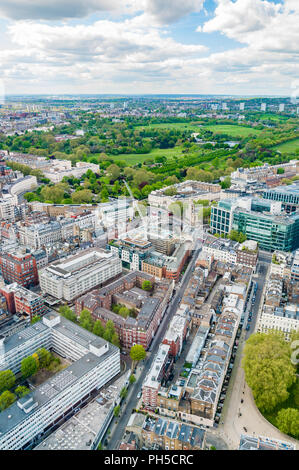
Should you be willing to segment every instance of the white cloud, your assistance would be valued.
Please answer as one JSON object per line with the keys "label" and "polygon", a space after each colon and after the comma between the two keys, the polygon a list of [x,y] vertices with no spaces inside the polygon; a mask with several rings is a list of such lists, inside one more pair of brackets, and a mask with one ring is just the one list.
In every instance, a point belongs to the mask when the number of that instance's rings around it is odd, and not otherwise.
{"label": "white cloud", "polygon": [[[120,3],[128,8],[129,19],[118,17],[113,20],[102,20],[89,24],[79,24],[43,22],[32,20],[9,22],[5,38],[6,46],[0,49],[0,68],[10,93],[38,92],[55,93],[159,93],[282,93],[289,92],[292,81],[299,75],[298,54],[299,1],[289,0],[276,4],[268,0],[218,0],[213,17],[204,23],[201,32],[207,36],[218,32],[237,42],[234,47],[220,52],[211,51],[199,44],[187,44],[174,39],[160,26],[176,20],[189,12],[200,9],[204,2],[200,0],[172,1],[171,8],[164,8],[166,1],[158,0],[110,0],[86,1],[72,0],[73,14],[82,15],[93,11],[94,6],[112,9],[118,13]],[[37,3],[44,6],[59,6],[57,0],[38,2],[27,0],[26,5]],[[0,9],[9,4],[7,0],[0,0]],[[60,7],[60,18],[68,13]],[[12,0],[13,5],[24,3],[19,0]],[[60,0],[64,7],[69,6],[66,1]],[[142,14],[133,13],[140,10]]]}
{"label": "white cloud", "polygon": [[8,28],[13,47],[8,50],[0,51],[0,60],[4,77],[10,82],[18,80],[20,85],[24,80],[33,83],[36,78],[40,78],[40,86],[44,87],[51,79],[59,85],[59,82],[68,82],[70,87],[75,84],[81,88],[89,83],[89,92],[92,86],[102,83],[110,87],[119,86],[120,82],[130,84],[134,82],[143,83],[159,83],[164,85],[168,79],[173,82],[184,79],[184,64],[202,56],[208,49],[201,45],[190,45],[181,43],[168,36],[165,32],[145,22],[149,17],[141,16],[119,22],[104,20],[98,21],[90,25],[79,25],[73,26],[66,24],[61,26],[25,21],[12,23]]}
{"label": "white cloud", "polygon": [[277,5],[267,1],[255,0],[238,0],[234,2],[227,0],[217,0],[218,5],[216,9],[214,18],[205,23],[201,30],[208,33],[216,31],[221,31],[229,37],[240,40],[242,40],[247,33],[253,33],[264,28],[278,12],[282,6],[279,4]]}
{"label": "white cloud", "polygon": [[150,14],[154,16],[160,23],[165,24],[174,22],[178,20],[188,14],[194,12],[199,12],[202,8],[205,0],[172,0],[170,2],[163,0],[147,0],[145,6],[145,11]]}
{"label": "white cloud", "polygon": [[192,12],[200,11],[205,0],[173,0],[169,1],[161,0],[41,0],[1,0],[0,7],[0,15],[14,20],[23,20],[27,19],[40,20],[63,20],[73,18],[83,18],[93,13],[102,12],[113,12],[131,14],[136,14],[136,12],[143,12],[147,14],[155,21],[159,24],[166,24],[174,22],[186,15]]}
{"label": "white cloud", "polygon": [[125,3],[120,0],[37,0],[1,0],[0,7],[0,14],[5,17],[16,20],[33,19],[37,20],[41,19],[48,20],[57,20],[71,18],[77,18],[84,17],[92,13],[100,11],[112,11],[121,7]]}
{"label": "white cloud", "polygon": [[101,57],[105,60],[129,60],[138,54],[139,59],[147,62],[158,59],[165,59],[177,56],[195,54],[205,51],[206,47],[199,45],[187,45],[177,42],[171,38],[162,34],[158,29],[151,27],[145,27],[141,17],[121,22],[114,22],[106,20],[98,21],[91,25],[83,25],[72,26],[68,25],[54,26],[39,23],[25,22],[18,22],[11,25],[9,29],[13,42],[30,50],[50,56],[54,55],[58,62],[64,56],[69,56],[74,59],[78,58],[88,60],[93,60],[97,57]]}
{"label": "white cloud", "polygon": [[299,5],[293,0],[287,0],[283,3],[275,4],[265,0],[237,0],[233,2],[230,0],[217,0],[218,5],[213,18],[205,23],[203,27],[199,27],[198,31],[209,33],[219,31],[227,37],[248,45],[258,50],[284,52],[298,52],[299,36]]}
{"label": "white cloud", "polygon": [[299,73],[298,55],[299,33],[299,2],[295,0],[287,0],[276,3],[264,0],[217,0],[217,6],[214,12],[213,18],[205,22],[203,26],[198,28],[198,32],[207,33],[219,32],[223,35],[238,42],[241,47],[229,49],[223,52],[213,53],[209,56],[198,60],[198,63],[217,74],[219,79],[235,81],[245,77],[252,89],[259,87],[271,90],[290,89],[291,82]]}

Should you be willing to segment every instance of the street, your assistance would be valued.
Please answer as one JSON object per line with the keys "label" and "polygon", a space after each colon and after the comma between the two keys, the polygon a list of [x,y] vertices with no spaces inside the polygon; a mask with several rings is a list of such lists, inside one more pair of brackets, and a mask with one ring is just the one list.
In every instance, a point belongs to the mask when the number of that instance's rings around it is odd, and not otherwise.
{"label": "street", "polygon": [[[234,366],[222,412],[221,423],[214,433],[226,441],[230,449],[238,449],[239,442],[241,434],[258,435],[280,439],[294,442],[298,445],[297,441],[283,434],[263,417],[256,406],[250,389],[245,382],[245,375],[241,363],[245,343],[248,338],[256,329],[256,324],[260,308],[263,302],[265,285],[270,262],[272,255],[268,253],[266,257],[263,253],[259,258],[257,272],[253,279],[258,285],[255,304],[251,306],[252,315],[252,319],[249,332],[243,329],[240,339]],[[246,321],[243,325],[246,326]]]}
{"label": "street", "polygon": [[[108,449],[117,449],[125,430],[126,425],[131,414],[132,410],[136,408],[138,400],[137,395],[140,390],[156,354],[167,329],[171,319],[176,312],[187,285],[193,272],[194,265],[200,250],[200,249],[195,250],[184,275],[181,283],[181,287],[177,290],[175,295],[167,308],[163,318],[150,347],[146,358],[141,370],[139,365],[137,368],[139,373],[136,382],[130,387],[126,402],[122,407],[120,416],[118,419],[118,424],[113,430],[107,446]],[[103,440],[105,442],[106,435]]]}

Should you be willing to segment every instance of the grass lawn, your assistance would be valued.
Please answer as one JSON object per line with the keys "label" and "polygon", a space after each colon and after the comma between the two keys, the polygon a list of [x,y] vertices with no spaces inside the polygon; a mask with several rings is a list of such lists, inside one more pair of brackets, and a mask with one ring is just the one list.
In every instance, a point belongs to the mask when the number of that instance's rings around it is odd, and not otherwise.
{"label": "grass lawn", "polygon": [[170,129],[176,129],[184,131],[184,130],[188,130],[192,131],[197,132],[201,123],[202,122],[196,122],[192,123],[188,122],[189,123],[165,123],[151,124],[147,126],[137,126],[135,127],[142,128],[158,129],[160,128],[172,130]]}
{"label": "grass lawn", "polygon": [[274,150],[277,150],[281,152],[282,153],[294,153],[298,148],[299,150],[299,138],[288,142],[283,143],[274,147]]}
{"label": "grass lawn", "polygon": [[246,137],[250,135],[257,135],[263,131],[253,128],[249,127],[245,127],[237,125],[224,125],[220,124],[222,125],[217,125],[205,126],[204,128],[211,131],[216,134],[226,134],[232,137]]}
{"label": "grass lawn", "polygon": [[276,121],[285,121],[289,119],[289,117],[287,116],[281,115],[277,115],[269,113],[267,113],[259,115],[260,119],[262,120],[266,119]]}
{"label": "grass lawn", "polygon": [[[109,155],[109,158],[111,158],[115,161],[119,161],[123,160],[129,165],[134,165],[138,163],[142,163],[148,159],[153,159],[157,156],[164,156],[170,158],[175,156],[180,157],[186,154],[182,153],[184,147],[181,146],[177,146],[170,149],[153,149],[150,153],[146,154],[129,154]],[[191,151],[188,155],[192,155]]]}

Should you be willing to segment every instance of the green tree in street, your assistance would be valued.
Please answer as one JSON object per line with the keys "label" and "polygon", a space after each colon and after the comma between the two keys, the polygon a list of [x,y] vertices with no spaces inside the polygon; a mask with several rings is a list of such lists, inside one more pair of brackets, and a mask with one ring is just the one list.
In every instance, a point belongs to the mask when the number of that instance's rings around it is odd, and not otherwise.
{"label": "green tree in street", "polygon": [[86,309],[83,309],[80,314],[79,321],[81,327],[87,329],[88,331],[92,331],[93,329],[94,324],[90,311]]}
{"label": "green tree in street", "polygon": [[118,417],[120,413],[120,405],[119,405],[115,407],[113,412],[115,417]]}
{"label": "green tree in street", "polygon": [[135,365],[135,363],[145,359],[146,355],[146,352],[143,346],[141,345],[135,344],[137,345],[132,346],[130,352],[130,356],[132,360],[132,370],[134,369]]}
{"label": "green tree in street", "polygon": [[134,384],[136,381],[136,377],[132,374],[129,379],[129,383],[132,384]]}
{"label": "green tree in street", "polygon": [[3,370],[5,371],[0,371],[0,393],[4,392],[3,391],[11,389],[14,385],[16,380],[15,376],[11,370]]}
{"label": "green tree in street", "polygon": [[104,335],[105,329],[101,321],[99,319],[95,321],[93,328],[93,333],[98,336],[103,337]]}
{"label": "green tree in street", "polygon": [[67,319],[74,322],[77,322],[77,318],[74,312],[66,305],[61,305],[59,308],[59,313]]}
{"label": "green tree in street", "polygon": [[120,348],[120,343],[119,338],[117,333],[116,332],[112,335],[111,342],[112,344],[117,347]]}
{"label": "green tree in street", "polygon": [[120,392],[120,397],[123,399],[127,397],[128,393],[128,391],[126,387],[123,387]]}
{"label": "green tree in street", "polygon": [[32,325],[41,320],[41,317],[39,316],[33,316],[31,321],[31,325]]}
{"label": "green tree in street", "polygon": [[113,322],[110,320],[109,319],[106,323],[105,328],[104,336],[103,336],[106,341],[112,342],[113,335],[115,334],[115,328]]}

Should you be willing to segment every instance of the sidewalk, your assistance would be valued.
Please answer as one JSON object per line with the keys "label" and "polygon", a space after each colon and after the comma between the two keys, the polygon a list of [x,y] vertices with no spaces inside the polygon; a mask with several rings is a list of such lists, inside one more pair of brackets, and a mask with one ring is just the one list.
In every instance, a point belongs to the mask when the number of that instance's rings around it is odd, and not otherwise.
{"label": "sidewalk", "polygon": [[[124,413],[126,412],[127,406],[128,403],[133,394],[137,393],[140,391],[136,389],[135,385],[139,378],[141,374],[142,370],[142,366],[138,365],[136,368],[136,373],[133,374],[136,378],[136,382],[133,384],[129,385],[128,390],[128,394],[126,398],[122,401],[121,405],[120,414],[118,418],[113,417],[104,439],[108,439],[108,447],[109,449],[109,444],[118,426],[118,423],[120,419],[124,417]],[[129,420],[129,414],[125,417]],[[120,443],[121,442],[117,442],[117,448]],[[108,432],[110,429],[110,434],[108,437]],[[107,448],[107,446],[104,447]]]}

